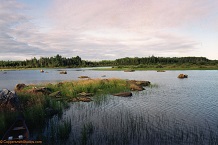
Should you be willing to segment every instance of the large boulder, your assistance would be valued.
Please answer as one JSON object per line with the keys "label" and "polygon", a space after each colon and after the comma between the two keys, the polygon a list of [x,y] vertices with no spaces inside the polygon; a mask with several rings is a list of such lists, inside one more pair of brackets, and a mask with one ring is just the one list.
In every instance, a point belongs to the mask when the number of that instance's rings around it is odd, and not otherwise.
{"label": "large boulder", "polygon": [[7,89],[3,89],[1,90],[0,91],[0,109],[5,109],[10,110],[19,109],[20,107],[20,103],[18,97],[15,92],[16,91],[11,91]]}

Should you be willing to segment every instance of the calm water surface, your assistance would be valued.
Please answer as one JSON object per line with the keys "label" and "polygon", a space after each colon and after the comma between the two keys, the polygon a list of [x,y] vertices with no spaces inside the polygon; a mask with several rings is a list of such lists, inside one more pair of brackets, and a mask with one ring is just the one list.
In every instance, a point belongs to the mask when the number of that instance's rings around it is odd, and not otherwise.
{"label": "calm water surface", "polygon": [[[202,127],[208,125],[216,130],[218,125],[218,70],[198,71],[199,70],[186,71],[168,71],[164,72],[148,71],[122,72],[124,71],[96,71],[85,69],[67,69],[67,75],[62,75],[55,69],[48,69],[46,73],[41,73],[37,70],[6,71],[7,73],[0,72],[0,88],[4,88],[13,89],[17,83],[23,83],[27,84],[36,83],[55,82],[67,80],[77,80],[79,76],[86,75],[92,78],[101,78],[102,74],[107,76],[104,78],[120,78],[125,79],[148,80],[157,87],[147,88],[143,91],[139,92],[134,92],[132,97],[128,98],[124,98],[114,97],[109,95],[106,100],[101,103],[97,103],[93,102],[89,103],[73,103],[70,108],[64,114],[63,118],[70,118],[72,122],[72,130],[69,141],[70,142],[74,141],[82,135],[77,133],[81,131],[83,125],[90,123],[95,127],[95,134],[93,138],[98,138],[101,143],[103,139],[99,139],[102,133],[105,136],[115,133],[115,130],[123,128],[128,123],[117,118],[127,119],[129,115],[135,118],[140,117],[149,117],[154,120],[158,118],[164,122],[168,123],[172,121],[185,125],[187,128],[190,126],[198,125]],[[177,76],[181,73],[188,74],[188,79],[178,79]],[[145,119],[147,122],[149,119]]]}

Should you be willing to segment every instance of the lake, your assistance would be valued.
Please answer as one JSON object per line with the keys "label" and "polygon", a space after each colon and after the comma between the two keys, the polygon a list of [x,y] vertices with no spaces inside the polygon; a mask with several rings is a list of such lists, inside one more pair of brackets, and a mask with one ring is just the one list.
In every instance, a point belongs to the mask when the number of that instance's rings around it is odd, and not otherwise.
{"label": "lake", "polygon": [[[149,71],[122,72],[124,71],[99,71],[83,69],[65,69],[68,74],[59,74],[58,69],[45,69],[46,73],[42,73],[38,70],[27,70],[0,72],[0,88],[4,88],[13,89],[17,83],[22,83],[29,84],[54,82],[74,80],[78,80],[78,77],[84,75],[93,78],[102,78],[103,74],[107,76],[103,78],[117,78],[136,80],[147,80],[151,82],[153,87],[146,87],[144,91],[138,92],[133,92],[133,96],[128,98],[116,97],[110,95],[104,96],[103,102],[79,103],[72,103],[69,109],[64,112],[63,119],[70,119],[72,123],[72,130],[69,138],[65,143],[83,144],[84,142],[87,144],[143,144],[175,144],[176,141],[179,144],[188,144],[197,143],[206,144],[213,139],[216,140],[218,136],[217,132],[218,120],[218,70],[212,70],[170,71],[163,72]],[[181,73],[188,74],[188,78],[184,79],[178,79],[177,76]],[[84,135],[86,138],[79,141]],[[211,137],[211,132],[214,135]]]}

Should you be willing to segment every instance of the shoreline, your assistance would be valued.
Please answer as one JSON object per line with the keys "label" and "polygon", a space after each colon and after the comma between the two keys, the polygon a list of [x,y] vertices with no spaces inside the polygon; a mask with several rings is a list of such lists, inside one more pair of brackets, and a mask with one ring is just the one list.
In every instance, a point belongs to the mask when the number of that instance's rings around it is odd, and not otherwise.
{"label": "shoreline", "polygon": [[[90,68],[91,70],[104,71],[124,71],[128,70],[132,69],[130,70],[145,71],[155,71],[166,70],[170,71],[179,70],[218,70],[218,67],[207,67],[199,68],[202,66],[198,67],[189,67],[191,68],[183,67],[185,68],[180,67],[170,68],[166,67],[160,68],[151,67],[145,68],[137,68],[137,66],[121,67],[122,68],[114,67],[108,68],[108,66],[105,66],[105,68],[101,66],[99,67],[81,67],[84,68]],[[30,70],[39,70],[56,69],[71,69],[82,68],[80,67],[72,68],[64,67],[60,67],[46,68],[42,68],[38,67],[40,68],[0,68],[0,71],[13,71]]]}

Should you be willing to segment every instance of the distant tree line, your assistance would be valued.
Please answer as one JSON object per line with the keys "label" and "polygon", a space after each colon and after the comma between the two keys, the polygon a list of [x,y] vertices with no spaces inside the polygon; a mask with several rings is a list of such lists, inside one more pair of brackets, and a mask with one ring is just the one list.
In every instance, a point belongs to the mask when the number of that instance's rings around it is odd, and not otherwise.
{"label": "distant tree line", "polygon": [[133,58],[125,57],[127,58],[116,59],[115,62],[118,65],[134,65],[145,64],[149,65],[158,64],[182,64],[186,63],[193,64],[197,64],[202,65],[210,63],[217,63],[217,61],[210,60],[204,57],[171,57],[158,57],[153,56],[149,57],[145,57],[139,58],[137,57]]}
{"label": "distant tree line", "polygon": [[19,61],[0,61],[0,67],[3,68],[13,68],[17,67],[26,68],[31,68],[48,67],[50,68],[55,67],[79,67],[94,66],[94,63],[90,61],[86,61],[82,60],[79,56],[68,58],[60,56],[62,55],[57,54],[56,56],[52,57],[41,57],[40,59],[36,59],[35,57],[29,60]]}
{"label": "distant tree line", "polygon": [[90,61],[82,60],[79,56],[68,58],[60,56],[62,55],[57,54],[56,56],[52,57],[42,57],[38,59],[35,58],[35,57],[29,60],[19,61],[0,61],[0,67],[3,68],[33,68],[46,67],[50,68],[55,67],[86,67],[107,66],[112,66],[133,65],[155,65],[160,64],[158,65],[177,64],[185,64],[208,65],[206,64],[213,65],[217,65],[218,61],[216,60],[210,60],[204,57],[154,57],[156,56],[144,57],[140,58],[136,57],[133,58],[127,57],[114,60],[109,60],[95,61]]}

